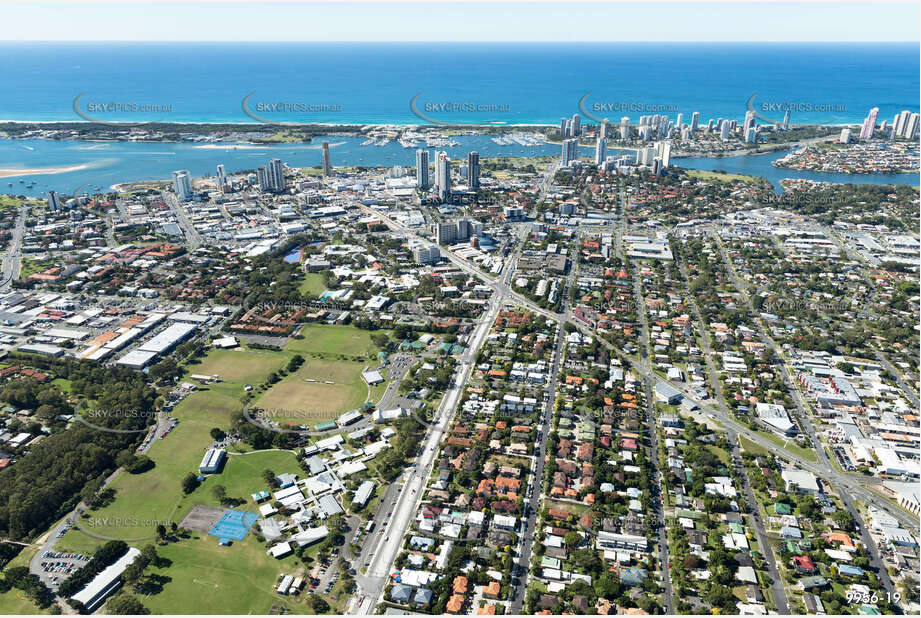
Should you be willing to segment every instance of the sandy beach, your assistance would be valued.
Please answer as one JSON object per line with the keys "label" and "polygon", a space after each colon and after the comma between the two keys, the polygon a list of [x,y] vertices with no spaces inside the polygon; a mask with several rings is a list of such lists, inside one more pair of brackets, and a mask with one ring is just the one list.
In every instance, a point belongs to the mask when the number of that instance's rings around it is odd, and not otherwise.
{"label": "sandy beach", "polygon": [[4,169],[0,168],[0,178],[36,175],[58,174],[84,170],[91,168],[91,163],[82,164],[65,167],[35,168],[29,169]]}

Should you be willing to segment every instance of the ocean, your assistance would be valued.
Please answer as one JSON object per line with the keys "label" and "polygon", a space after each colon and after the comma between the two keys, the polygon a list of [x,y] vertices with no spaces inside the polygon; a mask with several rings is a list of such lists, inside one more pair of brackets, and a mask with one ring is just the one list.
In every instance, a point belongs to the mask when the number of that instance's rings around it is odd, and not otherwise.
{"label": "ocean", "polygon": [[558,124],[561,117],[577,113],[617,121],[628,115],[635,124],[641,115],[664,112],[674,119],[681,112],[686,123],[697,110],[703,123],[720,117],[742,119],[751,98],[753,108],[767,120],[782,120],[785,109],[791,109],[791,123],[860,123],[871,107],[879,106],[881,121],[904,109],[919,111],[919,44],[733,44],[648,43],[523,44],[391,43],[38,43],[4,42],[0,44],[0,119],[20,121],[83,121],[76,110],[95,120],[115,122],[145,121],[231,123],[255,122],[243,105],[255,116],[271,121],[346,124],[422,124],[424,117],[445,123]]}
{"label": "ocean", "polygon": [[[13,121],[192,122],[206,123],[305,122],[332,124],[552,124],[579,112],[586,123],[608,117],[614,125],[625,115],[635,125],[641,115],[664,114],[688,123],[696,110],[702,124],[724,117],[741,121],[750,105],[763,121],[782,120],[786,109],[791,109],[790,123],[861,123],[871,107],[879,107],[880,122],[905,109],[918,111],[919,51],[918,44],[541,44],[174,43],[0,43],[0,119]],[[172,169],[189,169],[193,176],[210,175],[221,162],[229,172],[254,169],[275,156],[294,166],[320,165],[319,138],[310,144],[288,144],[262,148],[206,147],[189,143],[99,143],[75,141],[0,140],[0,169],[72,168],[59,174],[26,174],[0,179],[0,193],[42,196],[51,188],[65,194],[128,181],[169,178]],[[766,176],[778,190],[780,178],[809,178],[835,182],[918,183],[913,174],[856,176],[779,170],[769,164],[785,152],[770,155],[673,160],[677,166]],[[361,145],[363,139],[329,136],[333,165],[413,166],[415,151],[393,142],[384,146]],[[458,146],[445,148],[452,159],[477,149],[482,157],[559,155],[559,146],[498,145],[486,136],[457,136]]]}

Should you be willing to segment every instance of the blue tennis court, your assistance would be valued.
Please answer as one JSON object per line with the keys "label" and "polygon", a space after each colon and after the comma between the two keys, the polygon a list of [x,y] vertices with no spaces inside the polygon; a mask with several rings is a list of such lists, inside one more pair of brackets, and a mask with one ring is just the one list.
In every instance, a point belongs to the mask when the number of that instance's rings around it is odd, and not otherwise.
{"label": "blue tennis court", "polygon": [[209,536],[238,541],[242,540],[246,536],[251,526],[258,520],[258,515],[253,513],[231,510],[227,510],[221,518],[209,532]]}

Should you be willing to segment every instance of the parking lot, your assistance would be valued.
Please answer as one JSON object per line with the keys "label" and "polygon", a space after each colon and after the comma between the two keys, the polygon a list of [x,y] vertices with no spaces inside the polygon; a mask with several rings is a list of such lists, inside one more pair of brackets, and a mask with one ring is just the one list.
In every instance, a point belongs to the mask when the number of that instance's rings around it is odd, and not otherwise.
{"label": "parking lot", "polygon": [[839,464],[843,470],[850,472],[856,471],[856,468],[853,464],[851,459],[841,446],[831,446],[834,454],[838,460]]}
{"label": "parking lot", "polygon": [[137,449],[138,453],[146,453],[156,440],[165,438],[179,423],[178,419],[171,417],[167,417],[162,420],[158,420],[158,424],[154,425],[153,429],[147,436],[142,443]]}
{"label": "parking lot", "polygon": [[40,564],[42,569],[40,577],[45,584],[54,590],[56,590],[61,581],[65,580],[74,572],[85,565],[90,561],[90,557],[81,555],[81,554],[47,551],[42,554],[42,560]]}
{"label": "parking lot", "polygon": [[338,560],[339,550],[334,548],[330,555],[326,560],[321,562],[315,567],[311,573],[310,583],[307,589],[307,594],[319,594],[328,595],[340,576],[340,572],[338,568],[332,565]]}

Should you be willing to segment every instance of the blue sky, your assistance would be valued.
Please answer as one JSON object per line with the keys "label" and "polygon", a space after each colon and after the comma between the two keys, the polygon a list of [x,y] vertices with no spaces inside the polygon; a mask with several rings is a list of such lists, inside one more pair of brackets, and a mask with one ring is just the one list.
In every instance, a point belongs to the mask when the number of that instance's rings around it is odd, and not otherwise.
{"label": "blue sky", "polygon": [[219,1],[177,2],[123,2],[5,2],[0,5],[0,40],[255,41],[734,41],[757,42],[792,41],[919,41],[920,4],[916,2],[806,2],[699,3],[695,2],[563,2],[447,3],[419,2],[223,2]]}

